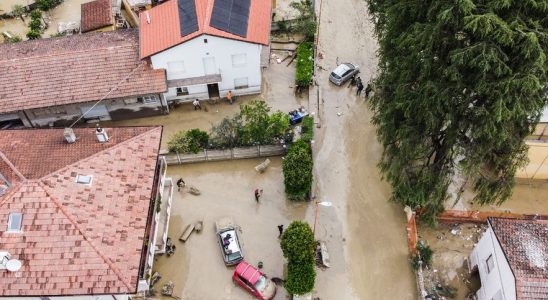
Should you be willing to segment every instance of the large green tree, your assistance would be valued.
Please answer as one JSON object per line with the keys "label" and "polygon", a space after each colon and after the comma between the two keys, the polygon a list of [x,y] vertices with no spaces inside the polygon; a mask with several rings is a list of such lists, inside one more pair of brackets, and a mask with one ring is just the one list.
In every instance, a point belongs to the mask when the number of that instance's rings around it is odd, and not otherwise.
{"label": "large green tree", "polygon": [[511,194],[516,170],[527,162],[525,139],[531,132],[547,102],[548,0],[435,0],[413,1],[391,0],[368,0],[379,42],[379,74],[374,80],[376,92],[369,102],[374,112],[373,123],[378,127],[377,132],[384,149],[380,169],[393,188],[392,198],[398,202],[425,210],[426,220],[431,222],[442,209],[447,197],[447,188],[456,169],[460,169],[476,192],[475,201],[482,204],[504,202]]}

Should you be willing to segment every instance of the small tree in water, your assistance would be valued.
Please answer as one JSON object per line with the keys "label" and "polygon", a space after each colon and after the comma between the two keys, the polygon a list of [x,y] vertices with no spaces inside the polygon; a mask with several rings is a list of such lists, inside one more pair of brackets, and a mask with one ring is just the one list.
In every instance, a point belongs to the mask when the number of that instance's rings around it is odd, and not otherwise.
{"label": "small tree in water", "polygon": [[289,293],[300,295],[308,293],[312,291],[314,287],[315,278],[316,274],[314,268],[314,238],[312,230],[307,223],[299,221],[293,221],[282,235],[280,244],[284,255],[288,261],[288,270],[285,286]]}

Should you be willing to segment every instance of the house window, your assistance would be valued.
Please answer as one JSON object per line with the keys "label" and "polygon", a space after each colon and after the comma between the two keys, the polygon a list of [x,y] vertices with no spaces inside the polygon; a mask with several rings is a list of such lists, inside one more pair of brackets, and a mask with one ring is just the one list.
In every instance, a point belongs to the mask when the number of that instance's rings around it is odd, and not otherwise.
{"label": "house window", "polygon": [[89,175],[77,175],[76,180],[77,183],[87,185],[91,185],[93,176]]}
{"label": "house window", "polygon": [[486,262],[487,270],[489,274],[493,269],[494,271],[494,262],[492,254],[487,258]]}
{"label": "house window", "polygon": [[246,64],[247,59],[246,58],[246,54],[235,54],[233,55],[232,56],[232,63],[233,67],[244,67]]}
{"label": "house window", "polygon": [[245,78],[238,78],[234,79],[234,83],[235,89],[243,89],[248,88],[248,79],[247,77]]}
{"label": "house window", "polygon": [[186,72],[184,61],[176,61],[172,62],[167,62],[168,68],[167,72],[171,74],[182,74]]}
{"label": "house window", "polygon": [[188,88],[186,87],[178,87],[177,89],[176,87],[176,92],[177,96],[182,96],[189,95]]}
{"label": "house window", "polygon": [[10,232],[20,232],[22,228],[22,213],[10,213],[8,219],[8,226],[7,231]]}
{"label": "house window", "polygon": [[154,104],[158,103],[158,99],[157,95],[148,95],[150,96],[145,96],[139,97],[137,98],[139,102],[143,103],[144,104]]}

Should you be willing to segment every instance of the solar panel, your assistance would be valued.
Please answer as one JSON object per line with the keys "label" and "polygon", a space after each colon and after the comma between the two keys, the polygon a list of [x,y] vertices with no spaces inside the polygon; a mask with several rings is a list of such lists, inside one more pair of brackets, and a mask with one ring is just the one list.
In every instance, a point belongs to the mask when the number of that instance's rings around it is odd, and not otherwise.
{"label": "solar panel", "polygon": [[179,19],[180,27],[180,33],[182,37],[192,33],[198,30],[198,24],[195,4],[195,0],[178,0]]}
{"label": "solar panel", "polygon": [[215,0],[210,25],[215,28],[243,37],[247,37],[247,33],[250,5],[250,0]]}

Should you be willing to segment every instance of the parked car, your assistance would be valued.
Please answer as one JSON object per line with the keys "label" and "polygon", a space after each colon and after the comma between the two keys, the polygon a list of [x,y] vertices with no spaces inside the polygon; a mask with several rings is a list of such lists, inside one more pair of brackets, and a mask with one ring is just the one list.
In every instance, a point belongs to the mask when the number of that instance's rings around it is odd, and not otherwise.
{"label": "parked car", "polygon": [[329,80],[333,83],[340,86],[341,85],[348,80],[358,73],[359,73],[359,67],[360,66],[349,63],[342,63],[335,68],[330,75]]}
{"label": "parked car", "polygon": [[215,223],[218,242],[220,246],[222,255],[224,261],[227,266],[232,266],[237,264],[243,260],[243,254],[239,239],[238,232],[239,227],[233,224],[232,220],[227,218],[223,218]]}
{"label": "parked car", "polygon": [[265,275],[253,266],[242,260],[237,266],[235,270],[232,278],[234,283],[242,287],[257,298],[263,300],[268,300],[273,299],[276,293],[277,288],[275,283]]}

